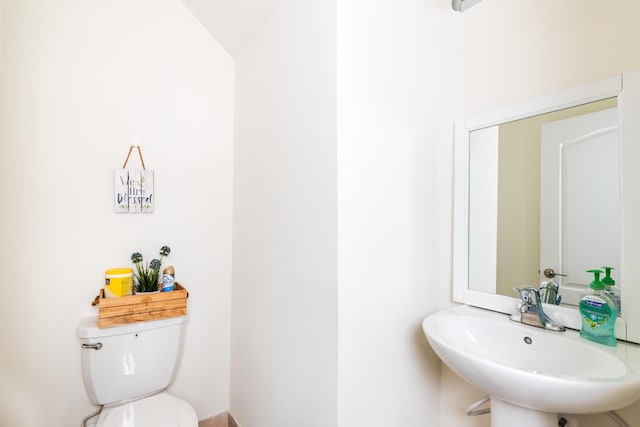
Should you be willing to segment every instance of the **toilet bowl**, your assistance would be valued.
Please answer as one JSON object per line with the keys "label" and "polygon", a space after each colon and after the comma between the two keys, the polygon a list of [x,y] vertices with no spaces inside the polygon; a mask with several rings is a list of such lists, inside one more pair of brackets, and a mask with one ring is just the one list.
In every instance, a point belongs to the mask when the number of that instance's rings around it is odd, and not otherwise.
{"label": "toilet bowl", "polygon": [[96,422],[95,427],[137,427],[141,426],[166,427],[192,427],[197,426],[198,422],[196,414],[193,408],[186,402],[165,392],[159,394],[127,403],[104,407]]}
{"label": "toilet bowl", "polygon": [[80,320],[77,331],[77,335],[81,343],[81,356],[83,379],[90,402],[103,407],[95,422],[95,427],[197,427],[198,422],[195,410],[185,401],[168,393],[167,388],[173,382],[181,354],[183,330],[187,320],[186,316],[130,324],[106,328],[97,328],[97,316],[90,316]]}

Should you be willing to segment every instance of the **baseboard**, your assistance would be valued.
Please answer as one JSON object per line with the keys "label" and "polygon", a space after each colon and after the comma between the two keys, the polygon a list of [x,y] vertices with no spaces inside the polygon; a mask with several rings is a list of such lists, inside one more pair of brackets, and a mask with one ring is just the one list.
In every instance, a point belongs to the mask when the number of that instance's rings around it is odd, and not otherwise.
{"label": "baseboard", "polygon": [[198,427],[239,427],[239,426],[233,417],[229,412],[224,412],[208,418],[198,421]]}

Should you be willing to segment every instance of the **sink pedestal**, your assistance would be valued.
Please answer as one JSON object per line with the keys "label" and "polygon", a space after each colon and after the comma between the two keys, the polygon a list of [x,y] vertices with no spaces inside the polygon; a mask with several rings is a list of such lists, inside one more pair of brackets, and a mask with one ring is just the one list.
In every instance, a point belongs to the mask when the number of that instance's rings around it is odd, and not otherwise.
{"label": "sink pedestal", "polygon": [[491,427],[510,427],[514,426],[523,427],[558,427],[558,419],[557,414],[537,411],[512,404],[491,396]]}

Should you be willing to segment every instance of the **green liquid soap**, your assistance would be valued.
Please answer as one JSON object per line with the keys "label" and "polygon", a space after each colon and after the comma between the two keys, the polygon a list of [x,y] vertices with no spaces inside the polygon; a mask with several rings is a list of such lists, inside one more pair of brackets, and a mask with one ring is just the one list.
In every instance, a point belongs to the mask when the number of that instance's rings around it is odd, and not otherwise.
{"label": "green liquid soap", "polygon": [[617,346],[617,342],[614,332],[614,328],[618,313],[615,302],[606,294],[604,285],[600,280],[599,275],[603,272],[600,270],[589,270],[587,271],[594,274],[594,280],[590,285],[591,291],[583,296],[579,304],[579,308],[582,321],[580,336],[585,339],[608,346]]}

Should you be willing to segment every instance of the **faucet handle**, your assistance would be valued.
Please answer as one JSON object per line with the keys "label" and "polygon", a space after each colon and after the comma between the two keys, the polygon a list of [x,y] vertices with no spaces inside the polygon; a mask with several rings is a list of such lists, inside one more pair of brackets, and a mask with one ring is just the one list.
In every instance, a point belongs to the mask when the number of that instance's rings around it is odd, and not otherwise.
{"label": "faucet handle", "polygon": [[528,306],[527,304],[523,304],[523,302],[519,302],[516,304],[516,308],[519,313],[523,314],[528,312]]}
{"label": "faucet handle", "polygon": [[540,306],[540,294],[538,289],[534,287],[523,287],[525,288],[514,287],[513,290],[519,294],[523,304],[528,305]]}

